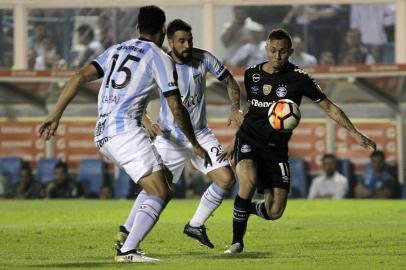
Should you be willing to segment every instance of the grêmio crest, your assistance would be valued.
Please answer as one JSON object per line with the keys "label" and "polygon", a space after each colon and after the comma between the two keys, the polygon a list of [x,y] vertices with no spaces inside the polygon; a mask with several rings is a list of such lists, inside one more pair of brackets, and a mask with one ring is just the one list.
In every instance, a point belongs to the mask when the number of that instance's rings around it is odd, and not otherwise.
{"label": "gr\u00eamio crest", "polygon": [[266,84],[264,84],[263,87],[263,94],[265,95],[269,95],[271,93],[272,89],[272,85]]}

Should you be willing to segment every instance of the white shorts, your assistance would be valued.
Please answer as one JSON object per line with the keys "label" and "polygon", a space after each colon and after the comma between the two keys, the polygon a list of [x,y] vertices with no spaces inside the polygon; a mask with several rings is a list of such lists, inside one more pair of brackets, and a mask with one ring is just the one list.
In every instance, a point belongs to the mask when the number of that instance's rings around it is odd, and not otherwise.
{"label": "white shorts", "polygon": [[200,157],[194,154],[192,146],[189,141],[185,142],[179,143],[166,139],[162,136],[157,136],[154,143],[163,160],[164,164],[173,174],[173,183],[177,183],[182,173],[185,164],[190,160],[195,168],[205,174],[221,167],[229,166],[230,164],[228,160],[224,160],[221,162],[216,161],[218,157],[223,151],[221,146],[214,134],[210,132],[205,134],[197,135],[197,140],[202,147],[207,151],[210,156],[212,162],[212,166],[204,167],[204,160]]}
{"label": "white shorts", "polygon": [[142,127],[140,127],[122,134],[116,135],[103,144],[99,149],[101,153],[121,168],[123,168],[130,177],[136,183],[143,177],[150,175],[153,172],[163,169],[163,162],[156,149]]}

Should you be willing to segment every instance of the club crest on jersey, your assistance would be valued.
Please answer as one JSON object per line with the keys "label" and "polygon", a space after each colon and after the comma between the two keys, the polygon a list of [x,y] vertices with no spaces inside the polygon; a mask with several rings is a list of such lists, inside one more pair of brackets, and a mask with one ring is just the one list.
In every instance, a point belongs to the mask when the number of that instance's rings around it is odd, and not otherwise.
{"label": "club crest on jersey", "polygon": [[251,93],[254,95],[257,95],[259,90],[260,89],[256,86],[253,86],[249,89],[251,89]]}
{"label": "club crest on jersey", "polygon": [[258,73],[254,73],[252,76],[253,83],[254,81],[255,83],[260,81],[260,75]]}
{"label": "club crest on jersey", "polygon": [[264,84],[263,87],[263,93],[264,95],[268,95],[270,94],[272,89],[272,85]]}
{"label": "club crest on jersey", "polygon": [[249,145],[245,144],[243,144],[240,151],[243,153],[247,153],[251,151],[251,147]]}
{"label": "club crest on jersey", "polygon": [[276,95],[279,97],[285,97],[287,93],[287,87],[284,85],[279,85],[277,89],[276,90]]}

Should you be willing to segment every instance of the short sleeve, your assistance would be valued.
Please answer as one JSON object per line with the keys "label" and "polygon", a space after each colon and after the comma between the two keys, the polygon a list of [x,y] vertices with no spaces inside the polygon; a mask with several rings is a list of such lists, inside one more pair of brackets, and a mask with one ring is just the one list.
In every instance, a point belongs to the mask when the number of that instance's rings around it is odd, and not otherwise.
{"label": "short sleeve", "polygon": [[175,94],[179,94],[177,83],[177,75],[176,71],[175,64],[168,54],[166,54],[162,51],[157,51],[154,52],[152,64],[152,74],[160,90],[166,98],[167,97]]}
{"label": "short sleeve", "polygon": [[205,50],[204,54],[204,58],[203,60],[205,68],[214,76],[220,81],[224,80],[229,74],[228,70],[222,63],[218,58],[211,53]]}
{"label": "short sleeve", "polygon": [[318,103],[326,98],[326,96],[317,83],[311,76],[306,73],[307,72],[302,71],[303,75],[303,82],[301,88],[302,86],[303,95]]}
{"label": "short sleeve", "polygon": [[94,65],[97,70],[99,78],[103,77],[108,67],[110,61],[109,60],[111,57],[111,53],[113,52],[114,48],[114,46],[112,46],[101,54],[94,60],[90,63],[93,65]]}

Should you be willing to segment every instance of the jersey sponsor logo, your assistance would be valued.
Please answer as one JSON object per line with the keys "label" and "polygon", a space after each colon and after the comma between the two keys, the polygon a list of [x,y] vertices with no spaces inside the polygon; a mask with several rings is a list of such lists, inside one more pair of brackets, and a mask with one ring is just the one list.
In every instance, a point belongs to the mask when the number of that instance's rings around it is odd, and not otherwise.
{"label": "jersey sponsor logo", "polygon": [[248,100],[248,101],[251,106],[260,107],[266,108],[271,106],[274,103],[272,102],[260,101],[256,99],[251,99],[253,100]]}
{"label": "jersey sponsor logo", "polygon": [[279,97],[285,97],[287,93],[287,89],[286,85],[279,85],[277,89],[276,90],[276,95]]}
{"label": "jersey sponsor logo", "polygon": [[120,50],[124,49],[125,50],[130,50],[142,53],[143,54],[145,54],[144,50],[141,48],[135,46],[131,46],[131,45],[129,46],[121,46],[117,47],[116,51],[117,49],[117,51]]}
{"label": "jersey sponsor logo", "polygon": [[252,94],[255,95],[257,95],[259,90],[260,89],[256,86],[252,86],[250,89]]}
{"label": "jersey sponsor logo", "polygon": [[184,98],[182,95],[181,98],[183,101],[183,105],[188,108],[188,107],[192,107],[198,104],[202,100],[202,96],[197,94],[190,96],[184,99]]}
{"label": "jersey sponsor logo", "polygon": [[105,137],[97,141],[96,140],[96,145],[99,149],[100,148],[108,141],[109,141],[110,137]]}
{"label": "jersey sponsor logo", "polygon": [[256,73],[255,72],[252,76],[253,83],[254,82],[259,82],[260,80],[260,74]]}
{"label": "jersey sponsor logo", "polygon": [[114,95],[107,95],[102,98],[102,103],[106,103],[108,104],[113,103],[118,104],[120,100],[120,96]]}
{"label": "jersey sponsor logo", "polygon": [[251,151],[251,146],[247,145],[248,144],[243,144],[240,151],[243,153],[247,153]]}
{"label": "jersey sponsor logo", "polygon": [[268,95],[270,94],[272,89],[272,85],[264,84],[263,87],[263,93],[264,95]]}
{"label": "jersey sponsor logo", "polygon": [[95,129],[95,134],[94,136],[96,137],[102,134],[105,128],[105,126],[107,119],[105,119],[105,120],[101,122],[101,121],[98,122]]}

